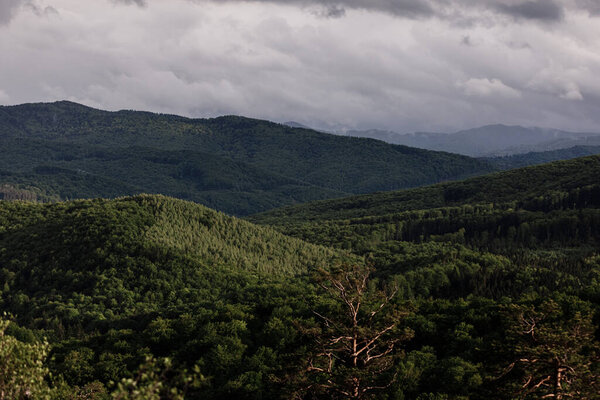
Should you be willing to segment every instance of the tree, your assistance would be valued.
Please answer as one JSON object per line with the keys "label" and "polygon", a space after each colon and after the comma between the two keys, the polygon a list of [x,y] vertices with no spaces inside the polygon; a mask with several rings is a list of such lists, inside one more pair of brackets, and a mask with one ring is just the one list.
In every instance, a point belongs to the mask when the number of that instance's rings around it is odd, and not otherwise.
{"label": "tree", "polygon": [[504,313],[512,322],[507,333],[507,341],[513,353],[513,360],[504,371],[502,375],[511,398],[526,399],[600,399],[600,345],[594,336],[596,328],[592,322],[592,313],[588,310],[580,310],[565,312],[555,300],[547,300],[537,307],[518,305],[511,305]]}
{"label": "tree", "polygon": [[134,377],[122,379],[117,385],[111,396],[113,400],[158,400],[162,399],[175,400],[183,400],[189,389],[197,389],[205,383],[205,379],[197,366],[190,372],[184,370],[179,373],[174,373],[172,366],[172,361],[168,358],[156,359],[150,356],[148,356]]}
{"label": "tree", "polygon": [[48,355],[49,347],[48,342],[35,343],[31,344],[22,342],[5,333],[10,323],[5,313],[0,319],[0,400],[29,399],[49,399],[52,394],[44,378],[50,373],[44,363]]}
{"label": "tree", "polygon": [[314,347],[300,376],[300,389],[296,394],[296,398],[361,399],[369,398],[377,391],[389,387],[396,378],[393,372],[394,360],[402,354],[398,347],[399,343],[412,337],[412,331],[400,328],[401,322],[408,313],[391,302],[397,291],[396,287],[381,289],[368,281],[373,269],[362,265],[343,265],[331,271],[320,271],[317,282],[325,298],[330,303],[326,311],[314,310],[317,320],[317,326],[306,330],[314,338]]}

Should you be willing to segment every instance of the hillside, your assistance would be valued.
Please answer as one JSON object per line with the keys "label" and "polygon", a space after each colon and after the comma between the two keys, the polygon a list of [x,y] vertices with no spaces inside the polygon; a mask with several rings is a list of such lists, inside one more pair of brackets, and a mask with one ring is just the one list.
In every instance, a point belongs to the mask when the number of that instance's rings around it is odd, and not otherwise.
{"label": "hillside", "polygon": [[[214,269],[220,267],[260,274],[279,275],[293,275],[329,261],[335,254],[329,250],[284,236],[269,228],[264,228],[193,203],[157,195],[140,195],[111,200],[99,199],[46,204],[0,201],[0,244],[3,250],[0,254],[0,262],[4,265],[26,263],[48,271],[60,268],[99,272],[116,268],[118,272],[128,257],[140,257],[151,263],[171,262],[170,258],[186,258],[197,266]],[[26,259],[21,258],[22,253],[28,255]],[[95,249],[105,250],[95,254]],[[37,238],[45,238],[42,243]]]}
{"label": "hillside", "polygon": [[0,160],[0,169],[5,169],[1,179],[4,184],[36,193],[36,198],[43,201],[56,201],[68,199],[103,197],[107,198],[140,193],[166,193],[182,199],[190,200],[234,214],[246,214],[253,211],[268,209],[287,203],[295,203],[326,198],[338,197],[344,193],[305,183],[228,158],[191,151],[169,151],[142,147],[112,148],[101,148],[64,143],[25,139],[7,139],[2,142],[7,152]]}
{"label": "hillside", "polygon": [[[454,294],[477,293],[486,297],[523,295],[523,291],[537,291],[535,281],[551,290],[557,290],[564,279],[570,281],[566,286],[580,288],[595,270],[600,240],[600,156],[591,156],[572,160],[557,162],[422,188],[311,203],[295,207],[289,207],[250,217],[251,221],[276,227],[283,233],[309,241],[351,251],[357,255],[372,257],[378,271],[385,274],[412,273],[412,279],[429,279],[433,265],[441,275],[457,273],[456,268],[464,269],[469,278],[467,293],[463,287]],[[448,276],[432,284],[448,296],[453,279],[466,279]],[[417,282],[405,288],[407,293],[422,292]],[[485,267],[491,261],[498,265]]]}
{"label": "hillside", "polygon": [[391,143],[438,151],[444,151],[476,157],[486,157],[501,156],[532,152],[548,151],[578,146],[590,146],[600,144],[600,134],[591,132],[570,132],[553,129],[534,128],[496,124],[450,133],[419,132],[407,134],[376,130],[364,131],[349,131],[347,135],[361,137],[368,137],[385,141]]}
{"label": "hillside", "polygon": [[[91,200],[46,204],[0,201],[0,308],[17,316],[17,322],[25,328],[16,331],[19,338],[47,337],[54,346],[53,368],[58,369],[72,385],[82,385],[97,378],[105,383],[119,380],[138,365],[150,351],[156,355],[179,354],[179,360],[188,360],[192,363],[203,357],[210,358],[203,349],[220,347],[222,351],[254,353],[258,348],[244,350],[250,341],[260,340],[259,324],[265,323],[253,309],[263,307],[272,308],[295,289],[290,284],[282,291],[283,283],[310,270],[333,264],[335,259],[349,259],[349,255],[287,237],[269,228],[259,227],[193,203],[160,196],[142,195],[112,200]],[[241,373],[223,360],[203,368],[204,373],[217,375],[215,384],[225,386],[225,382]],[[188,326],[184,331],[177,327],[177,337],[166,342],[168,332],[158,333],[170,320]],[[237,343],[243,337],[246,344]]]}
{"label": "hillside", "polygon": [[[145,192],[160,193],[198,202],[235,215],[245,215],[285,205],[345,195],[418,186],[487,172],[492,168],[485,162],[462,156],[387,144],[376,140],[342,137],[263,121],[231,116],[212,119],[191,119],[175,116],[129,111],[107,112],[68,102],[0,107],[0,142],[5,150],[0,158],[0,169],[5,173],[0,185],[9,184],[20,190],[29,190],[42,199],[59,199],[121,195]],[[67,187],[61,186],[65,175],[88,174],[93,179],[104,183],[88,183],[84,180],[74,178]],[[115,186],[118,190],[95,189],[103,185],[107,179],[118,182]]]}
{"label": "hillside", "polygon": [[600,146],[575,146],[573,147],[548,151],[532,152],[499,157],[485,158],[485,161],[501,170],[505,170],[540,164],[547,163],[555,161],[564,160],[593,155],[600,154]]}
{"label": "hillside", "polygon": [[[44,325],[43,314],[48,311],[48,304],[78,301],[81,307],[97,309],[109,298],[114,288],[120,288],[127,293],[127,300],[120,301],[118,314],[122,317],[138,307],[162,308],[166,302],[191,295],[180,291],[204,287],[203,279],[213,274],[248,274],[252,276],[292,276],[329,263],[341,256],[333,251],[284,236],[269,228],[262,228],[193,203],[160,196],[142,195],[112,200],[84,200],[64,203],[42,204],[0,201],[0,262],[3,282],[10,287],[18,287],[28,300],[24,302],[12,296],[4,299],[3,306],[30,324],[34,321]],[[176,291],[169,294],[157,285],[160,280],[174,286],[178,280],[182,287],[169,289]],[[39,293],[49,294],[38,298]],[[117,313],[113,303],[112,312]]]}
{"label": "hillside", "polygon": [[477,177],[457,182],[449,182],[415,189],[387,192],[314,202],[292,207],[285,207],[249,217],[251,221],[263,224],[301,223],[307,221],[342,220],[372,216],[378,216],[406,211],[455,206],[466,204],[476,204],[518,202],[537,196],[543,196],[599,183],[600,169],[600,156],[591,156],[565,161],[561,161]]}
{"label": "hillside", "polygon": [[[416,338],[407,346],[408,355],[398,368],[412,378],[414,372],[421,377],[417,386],[403,386],[403,394],[409,399],[434,398],[463,399],[535,399],[559,393],[573,393],[575,397],[595,399],[600,391],[595,379],[599,375],[597,350],[586,350],[575,339],[586,335],[585,343],[596,349],[599,345],[597,313],[600,309],[600,286],[597,279],[600,269],[600,155],[531,167],[425,188],[312,203],[300,207],[277,210],[250,218],[256,222],[270,224],[288,235],[346,250],[369,259],[380,279],[392,279],[402,298],[413,298],[419,309],[412,321]],[[530,384],[552,376],[551,366],[556,354],[571,354],[568,363],[573,366],[571,383],[557,390],[548,385]],[[522,361],[534,354],[534,365]],[[403,382],[414,382],[410,377]]]}
{"label": "hillside", "polygon": [[[600,310],[600,208],[599,155],[417,189],[320,202],[255,216],[254,220],[274,227],[260,227],[189,202],[158,196],[143,195],[113,200],[90,200],[51,204],[0,202],[0,308],[17,316],[8,334],[28,344],[46,336],[53,350],[46,363],[54,376],[46,381],[64,392],[55,399],[98,391],[97,400],[108,400],[107,387],[125,377],[132,377],[147,355],[173,359],[172,368],[153,378],[181,388],[177,375],[196,376],[199,382],[188,389],[188,399],[276,399],[291,396],[315,351],[315,336],[332,329],[330,321],[319,319],[319,312],[334,317],[341,314],[340,303],[311,276],[316,267],[340,267],[340,262],[368,262],[375,268],[366,299],[378,288],[398,290],[390,306],[399,313],[398,348],[388,360],[397,380],[374,398],[480,400],[489,399],[510,400],[521,387],[527,366],[497,378],[524,351],[538,350],[520,337],[522,316],[533,315],[544,331],[540,345],[561,351],[567,342],[575,372],[591,364],[600,345],[593,335],[598,326],[593,316]],[[595,368],[574,377],[577,383],[598,373]],[[583,383],[588,393],[598,393],[596,383]],[[573,347],[573,337],[582,337],[583,347]]]}
{"label": "hillside", "polygon": [[[492,298],[504,295],[519,297],[528,292],[539,293],[539,285],[551,291],[560,289],[561,283],[573,290],[583,288],[596,270],[600,242],[600,155],[509,171],[456,182],[416,189],[317,202],[273,211],[250,217],[253,222],[274,226],[282,232],[308,241],[351,251],[357,255],[371,257],[378,271],[384,274],[401,274],[406,293],[435,293],[439,296],[466,296],[470,293]],[[423,288],[418,281],[429,281]]]}

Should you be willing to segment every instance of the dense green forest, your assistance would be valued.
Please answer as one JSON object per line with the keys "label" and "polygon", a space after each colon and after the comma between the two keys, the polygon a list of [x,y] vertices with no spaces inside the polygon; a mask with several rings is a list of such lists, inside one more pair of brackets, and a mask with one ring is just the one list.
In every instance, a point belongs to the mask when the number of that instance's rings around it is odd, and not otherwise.
{"label": "dense green forest", "polygon": [[113,200],[91,200],[52,204],[0,202],[0,278],[3,283],[1,308],[16,316],[17,325],[10,325],[8,331],[29,344],[45,336],[52,344],[50,367],[59,381],[51,382],[55,387],[74,392],[96,382],[108,383],[125,377],[150,355],[175,358],[177,369],[199,367],[207,381],[201,391],[203,397],[228,398],[234,393],[251,393],[257,388],[268,390],[268,372],[279,366],[278,341],[286,342],[285,335],[295,335],[278,318],[289,319],[295,302],[286,300],[288,295],[300,296],[301,287],[287,287],[286,280],[315,268],[358,257],[287,237],[269,228],[262,228],[192,203],[158,196],[139,196]]}
{"label": "dense green forest", "polygon": [[470,204],[508,203],[542,196],[550,196],[556,192],[560,193],[590,185],[597,184],[600,173],[600,156],[592,156],[551,163],[477,177],[458,182],[449,182],[420,188],[371,194],[314,202],[307,204],[283,208],[252,216],[250,220],[257,223],[278,225],[316,220],[343,220],[361,217],[381,216],[411,210],[421,210]]}
{"label": "dense green forest", "polygon": [[197,202],[233,215],[246,215],[286,205],[353,194],[412,187],[489,172],[493,169],[487,162],[463,156],[388,144],[377,140],[344,137],[248,118],[229,116],[212,119],[197,119],[130,111],[107,112],[68,102],[0,107],[0,143],[4,151],[0,161],[0,186],[7,187],[5,197],[13,197],[16,192],[44,201],[97,197],[112,197],[142,193],[158,193]]}
{"label": "dense green forest", "polygon": [[[541,398],[545,395],[559,396],[560,392],[544,391],[545,383],[530,392],[527,385],[505,382],[496,358],[496,350],[519,328],[506,326],[504,318],[520,319],[522,329],[527,319],[521,311],[520,317],[508,316],[510,312],[525,307],[542,320],[556,318],[552,332],[546,332],[554,343],[541,346],[549,353],[572,352],[581,356],[582,368],[595,368],[596,372],[582,373],[579,383],[586,389],[575,389],[575,379],[570,389],[572,398],[598,398],[597,378],[586,381],[600,369],[597,347],[598,334],[600,219],[600,157],[593,156],[574,160],[559,162],[424,188],[323,201],[274,211],[252,217],[252,221],[276,226],[283,233],[309,241],[347,250],[371,260],[380,279],[391,279],[397,285],[400,297],[414,301],[418,310],[414,318],[421,321],[407,347],[417,351],[419,347],[411,347],[415,342],[432,352],[434,369],[443,369],[442,365],[448,365],[441,381],[424,380],[411,396],[409,390],[403,390],[404,398],[419,398],[417,394],[435,389],[441,398]],[[588,349],[569,343],[568,330],[586,325]],[[513,343],[507,347],[509,352],[526,349],[525,345]],[[504,359],[505,368],[516,365]],[[526,368],[520,372],[523,378],[528,372]],[[450,371],[462,371],[456,377]]]}
{"label": "dense green forest", "polygon": [[564,160],[593,155],[600,154],[600,146],[590,146],[581,145],[554,150],[546,151],[529,152],[527,153],[496,157],[484,158],[482,159],[501,170],[505,170],[539,164],[547,163],[555,161]]}
{"label": "dense green forest", "polygon": [[[0,201],[0,308],[11,314],[0,318],[0,367],[12,372],[10,386],[0,379],[0,386],[33,391],[41,398],[99,399],[233,399],[332,399],[355,398],[441,400],[572,398],[600,399],[600,157],[592,156],[415,189],[324,201],[277,210],[249,218],[258,226],[186,201],[159,196],[144,195],[107,200],[87,200],[52,204]],[[22,371],[36,378],[25,383]]]}

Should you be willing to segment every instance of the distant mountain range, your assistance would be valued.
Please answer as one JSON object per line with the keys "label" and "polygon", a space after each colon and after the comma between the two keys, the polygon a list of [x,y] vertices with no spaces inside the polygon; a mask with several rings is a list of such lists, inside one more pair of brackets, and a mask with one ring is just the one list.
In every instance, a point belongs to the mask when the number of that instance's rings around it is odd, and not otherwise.
{"label": "distant mountain range", "polygon": [[196,119],[132,111],[106,112],[70,102],[27,104],[0,108],[0,197],[21,199],[54,200],[132,195],[138,193],[158,193],[194,201],[234,215],[246,215],[285,205],[346,195],[412,187],[485,173],[494,169],[488,162],[459,155],[412,148],[370,139],[345,137],[264,121],[235,116],[228,116],[211,119]]}
{"label": "distant mountain range", "polygon": [[503,156],[522,153],[548,151],[578,146],[600,146],[600,133],[588,132],[570,132],[554,129],[534,128],[497,124],[451,133],[442,133],[420,132],[405,134],[382,130],[348,131],[345,135],[359,137],[367,137],[381,140],[391,143],[432,150],[444,151],[476,157],[486,157]]}

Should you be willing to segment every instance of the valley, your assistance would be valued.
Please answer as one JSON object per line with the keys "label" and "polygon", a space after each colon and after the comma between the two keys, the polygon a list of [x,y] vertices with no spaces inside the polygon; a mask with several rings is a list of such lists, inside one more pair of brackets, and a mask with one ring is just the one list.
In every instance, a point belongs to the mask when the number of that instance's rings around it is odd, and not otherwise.
{"label": "valley", "polygon": [[[537,347],[513,347],[523,339],[518,332],[519,313],[541,316],[540,325],[552,330],[552,351],[566,351],[556,335],[570,335],[573,329],[588,329],[598,304],[600,217],[599,156],[590,156],[420,188],[328,200],[270,211],[248,217],[252,224],[190,202],[153,195],[42,204],[0,201],[0,271],[3,283],[1,307],[16,317],[7,332],[27,344],[48,338],[52,356],[47,368],[62,381],[50,380],[51,393],[83,393],[92,389],[99,400],[115,388],[109,384],[133,373],[147,356],[172,359],[171,372],[162,384],[191,398],[280,398],[304,389],[320,375],[305,374],[305,362],[310,359],[313,340],[301,326],[325,333],[314,313],[335,313],[335,298],[322,291],[316,279],[319,271],[366,263],[373,267],[369,292],[384,284],[397,288],[391,307],[405,311],[397,326],[409,332],[388,371],[397,377],[387,389],[375,392],[378,399],[399,392],[404,398],[509,399],[518,391],[522,377],[533,371],[523,364],[501,379],[497,378],[519,353],[540,351]],[[595,338],[585,347],[568,350],[582,358],[570,358],[573,382],[584,382],[596,372],[593,366]],[[180,381],[181,376],[193,377],[195,384],[189,388]],[[594,385],[586,382],[581,390],[596,394]],[[544,393],[543,388],[531,388],[532,396]]]}

